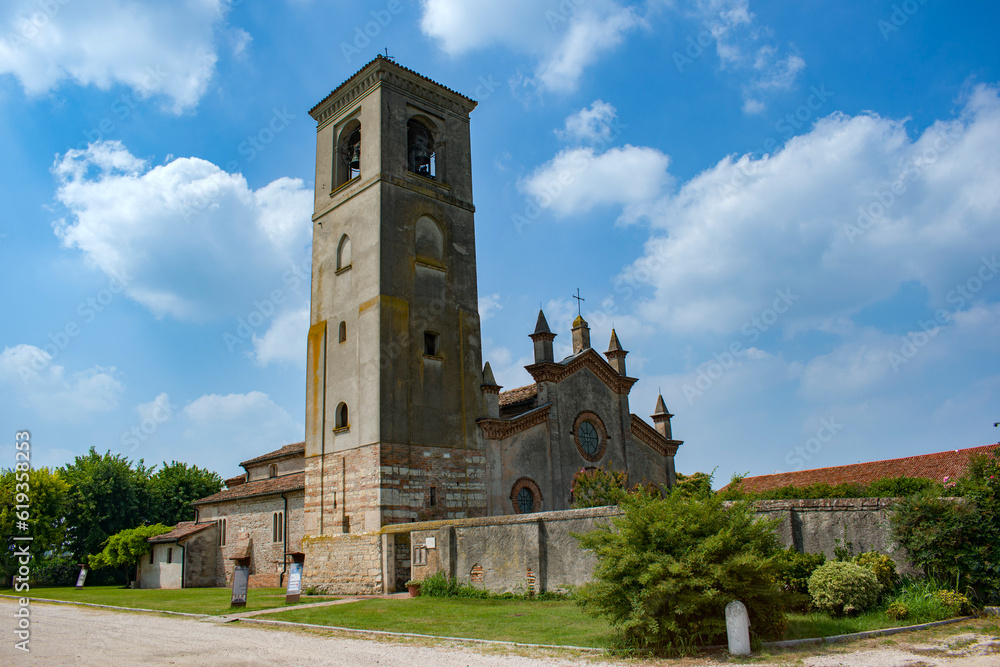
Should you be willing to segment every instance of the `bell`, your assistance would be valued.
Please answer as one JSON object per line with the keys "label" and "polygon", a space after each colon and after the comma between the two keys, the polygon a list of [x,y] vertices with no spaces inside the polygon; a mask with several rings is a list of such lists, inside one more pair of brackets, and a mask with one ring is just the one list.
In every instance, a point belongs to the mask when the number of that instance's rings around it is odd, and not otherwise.
{"label": "bell", "polygon": [[347,167],[352,171],[360,171],[360,145],[356,143],[356,145],[348,147],[349,155]]}

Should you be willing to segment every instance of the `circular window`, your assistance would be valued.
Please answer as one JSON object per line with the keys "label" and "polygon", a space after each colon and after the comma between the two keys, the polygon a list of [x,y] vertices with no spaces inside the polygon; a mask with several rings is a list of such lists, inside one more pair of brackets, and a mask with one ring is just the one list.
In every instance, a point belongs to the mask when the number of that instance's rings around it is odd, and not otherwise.
{"label": "circular window", "polygon": [[534,481],[526,477],[522,477],[515,482],[512,488],[510,496],[514,512],[518,514],[525,514],[540,511],[542,499],[540,489]]}
{"label": "circular window", "polygon": [[575,420],[572,432],[580,454],[586,461],[595,462],[602,458],[606,450],[608,439],[607,431],[601,420],[595,413],[587,411],[579,414]]}
{"label": "circular window", "polygon": [[588,421],[583,421],[580,425],[578,431],[578,436],[581,448],[588,454],[592,456],[597,454],[599,447],[599,437],[596,428],[592,422]]}

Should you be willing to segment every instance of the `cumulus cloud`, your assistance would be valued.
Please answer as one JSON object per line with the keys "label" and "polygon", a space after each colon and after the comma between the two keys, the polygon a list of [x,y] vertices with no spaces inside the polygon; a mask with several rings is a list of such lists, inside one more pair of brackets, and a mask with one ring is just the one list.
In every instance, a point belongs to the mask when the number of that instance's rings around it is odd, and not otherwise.
{"label": "cumulus cloud", "polygon": [[572,142],[577,141],[585,143],[606,142],[612,138],[612,130],[617,117],[617,113],[615,107],[598,99],[589,106],[582,109],[566,118],[564,128],[555,132],[562,140]]}
{"label": "cumulus cloud", "polygon": [[216,394],[204,395],[188,403],[181,412],[186,428],[183,433],[184,439],[199,442],[225,452],[228,460],[242,460],[276,448],[280,444],[303,440],[304,428],[266,394],[257,390],[246,393]]}
{"label": "cumulus cloud", "polygon": [[496,312],[502,309],[502,305],[499,292],[493,294],[485,295],[478,297],[478,310],[481,321],[488,319],[493,316]]}
{"label": "cumulus cloud", "polygon": [[[928,290],[932,307],[963,307],[997,290],[1000,280],[965,295],[960,288],[992,264],[983,240],[995,236],[995,222],[1000,214],[1000,167],[993,158],[1000,149],[1000,101],[996,88],[982,87],[975,90],[958,119],[938,122],[911,139],[904,123],[870,114],[850,117],[837,113],[819,121],[809,133],[791,139],[781,151],[761,157],[728,157],[648,207],[655,228],[642,256],[619,276],[620,284],[651,286],[654,295],[641,303],[641,314],[672,332],[736,332],[770,305],[780,290],[791,291],[794,303],[780,321],[785,330],[820,329],[835,317],[850,317],[862,307],[889,299],[904,283],[917,282]],[[648,202],[647,192],[622,206]],[[580,197],[579,208],[598,203]]]}
{"label": "cumulus cloud", "polygon": [[423,0],[421,27],[424,33],[437,41],[446,53],[456,56],[471,50],[497,44],[537,58],[534,74],[520,83],[545,91],[568,92],[576,88],[585,68],[619,45],[627,32],[643,23],[642,19],[630,8],[621,6],[611,0],[595,0],[584,5],[530,0],[484,0],[474,3],[457,0]]}
{"label": "cumulus cloud", "polygon": [[304,366],[306,358],[306,341],[309,324],[310,309],[306,306],[298,309],[288,311],[276,317],[268,330],[259,338],[255,333],[252,338],[256,365],[263,366],[276,362],[291,363]]}
{"label": "cumulus cloud", "polygon": [[64,367],[53,363],[53,356],[38,347],[26,344],[20,344],[13,347],[5,347],[0,356],[0,393],[6,402],[17,404],[32,410],[48,419],[76,419],[97,413],[107,413],[117,408],[124,386],[116,377],[116,368],[96,366],[80,372],[68,373]]}
{"label": "cumulus cloud", "polygon": [[631,220],[641,213],[649,203],[659,197],[672,180],[668,172],[669,157],[655,148],[626,145],[599,152],[592,147],[578,147],[561,150],[553,159],[537,168],[533,173],[518,182],[518,188],[536,201],[541,208],[550,210],[558,216],[565,216],[585,211],[598,206],[617,205],[624,207],[623,219]]}
{"label": "cumulus cloud", "polygon": [[[51,91],[67,80],[85,86],[92,85],[105,90],[114,84],[129,86],[140,99],[156,94],[166,97],[173,112],[180,113],[195,107],[207,88],[217,62],[216,35],[229,34],[224,20],[230,5],[224,0],[180,0],[168,4],[140,2],[136,0],[89,0],[85,2],[62,2],[40,3],[29,0],[15,0],[3,4],[0,14],[0,33],[7,37],[0,40],[0,72],[15,75],[29,95],[39,95]],[[237,30],[229,37],[236,52],[243,51],[249,36]]]}
{"label": "cumulus cloud", "polygon": [[246,315],[257,301],[268,298],[276,289],[287,290],[289,270],[301,265],[307,253],[311,229],[312,192],[298,179],[281,178],[257,190],[250,189],[242,175],[227,173],[212,163],[196,158],[177,158],[155,167],[132,155],[119,141],[93,143],[84,150],[73,149],[57,159],[52,170],[58,181],[57,199],[69,214],[54,224],[55,232],[66,248],[78,248],[94,266],[124,283],[127,294],[159,316],[190,320]]}

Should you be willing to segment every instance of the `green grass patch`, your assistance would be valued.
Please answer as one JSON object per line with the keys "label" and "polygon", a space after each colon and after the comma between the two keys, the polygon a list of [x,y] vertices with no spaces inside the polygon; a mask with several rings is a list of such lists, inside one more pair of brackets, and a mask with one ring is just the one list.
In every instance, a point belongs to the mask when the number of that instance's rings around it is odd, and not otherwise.
{"label": "green grass patch", "polygon": [[611,630],[605,621],[587,616],[575,602],[566,601],[481,600],[462,598],[434,598],[421,596],[407,599],[370,599],[347,604],[289,611],[265,615],[269,619],[362,629],[541,644],[603,648],[608,646]]}
{"label": "green grass patch", "polygon": [[[164,589],[125,589],[118,586],[89,586],[79,589],[72,587],[33,587],[29,591],[30,597],[35,598],[100,604],[157,611],[168,611],[216,615],[246,611],[285,607],[283,588],[249,588],[246,608],[230,608],[231,590],[227,588],[192,588],[168,590]],[[338,599],[334,597],[303,596],[299,604]],[[0,594],[15,595],[11,588],[0,589]]]}
{"label": "green grass patch", "polygon": [[902,620],[891,619],[885,615],[884,607],[854,617],[834,618],[828,614],[819,612],[807,613],[791,613],[786,616],[788,623],[784,639],[789,640],[793,639],[823,637],[923,624],[952,617],[954,614],[936,615],[925,618],[913,617]]}

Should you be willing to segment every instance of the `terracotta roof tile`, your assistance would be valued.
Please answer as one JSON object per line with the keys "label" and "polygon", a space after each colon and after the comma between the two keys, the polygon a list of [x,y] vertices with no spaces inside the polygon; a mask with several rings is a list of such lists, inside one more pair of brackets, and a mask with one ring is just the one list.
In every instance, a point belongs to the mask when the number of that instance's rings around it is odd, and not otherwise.
{"label": "terracotta roof tile", "polygon": [[499,402],[501,406],[505,406],[510,405],[535,398],[538,393],[538,389],[537,384],[531,384],[499,393]]}
{"label": "terracotta roof tile", "polygon": [[192,505],[197,505],[231,500],[253,496],[276,494],[283,492],[304,489],[304,471],[296,473],[244,483],[209,496],[192,502]]}
{"label": "terracotta roof tile", "polygon": [[192,521],[179,522],[171,531],[160,535],[152,537],[147,540],[150,543],[174,542],[217,524],[213,522],[197,523]]}
{"label": "terracotta roof tile", "polygon": [[224,482],[227,488],[232,488],[238,485],[245,483],[246,481],[247,473],[242,474],[231,478],[226,479]]}
{"label": "terracotta roof tile", "polygon": [[959,478],[967,469],[970,460],[974,455],[987,453],[995,444],[923,455],[800,471],[743,478],[740,489],[747,491],[765,491],[788,486],[803,487],[820,483],[834,485],[843,483],[870,484],[881,479],[903,477],[923,478],[941,481],[946,477]]}
{"label": "terracotta roof tile", "polygon": [[286,445],[276,450],[260,456],[241,462],[240,465],[245,467],[248,464],[253,464],[276,458],[297,454],[304,453],[305,449],[304,441]]}

